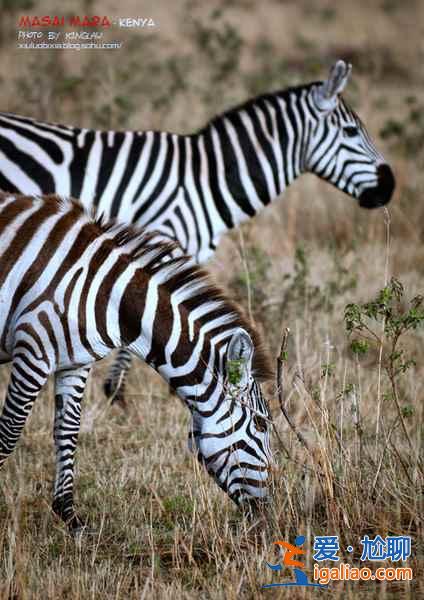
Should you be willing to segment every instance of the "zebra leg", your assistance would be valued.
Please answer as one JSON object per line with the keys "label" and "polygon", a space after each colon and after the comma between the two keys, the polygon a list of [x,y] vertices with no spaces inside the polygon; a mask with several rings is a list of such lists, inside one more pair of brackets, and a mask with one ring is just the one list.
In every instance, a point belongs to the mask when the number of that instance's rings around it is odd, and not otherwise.
{"label": "zebra leg", "polygon": [[125,348],[120,348],[118,353],[109,371],[107,378],[104,383],[104,392],[107,398],[111,398],[111,404],[117,403],[124,409],[126,408],[125,391],[126,377],[131,365],[132,357],[130,351]]}
{"label": "zebra leg", "polygon": [[90,367],[81,367],[57,372],[55,376],[55,405],[54,438],[56,457],[56,473],[54,489],[53,510],[67,525],[71,533],[77,534],[85,528],[85,524],[75,511],[73,498],[74,478],[74,458],[80,426],[81,404]]}
{"label": "zebra leg", "polygon": [[8,456],[13,452],[20,437],[27,418],[31,410],[33,404],[39,392],[47,380],[48,372],[43,369],[44,362],[41,367],[38,360],[37,365],[33,362],[31,353],[28,353],[28,348],[24,348],[21,353],[18,348],[13,361],[10,379],[2,412],[0,416],[0,468]]}

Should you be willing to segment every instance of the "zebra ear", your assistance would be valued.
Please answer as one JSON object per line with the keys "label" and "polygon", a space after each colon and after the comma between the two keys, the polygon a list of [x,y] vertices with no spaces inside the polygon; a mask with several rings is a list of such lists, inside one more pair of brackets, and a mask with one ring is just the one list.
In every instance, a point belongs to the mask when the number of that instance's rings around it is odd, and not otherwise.
{"label": "zebra ear", "polygon": [[339,60],[331,67],[328,79],[321,84],[316,90],[315,97],[316,104],[320,110],[333,110],[337,104],[338,96],[344,89],[351,73],[352,65],[344,62],[343,60]]}
{"label": "zebra ear", "polygon": [[244,329],[240,328],[233,335],[229,343],[226,358],[226,371],[229,384],[239,387],[246,385],[251,375],[254,350],[253,342],[250,336]]}

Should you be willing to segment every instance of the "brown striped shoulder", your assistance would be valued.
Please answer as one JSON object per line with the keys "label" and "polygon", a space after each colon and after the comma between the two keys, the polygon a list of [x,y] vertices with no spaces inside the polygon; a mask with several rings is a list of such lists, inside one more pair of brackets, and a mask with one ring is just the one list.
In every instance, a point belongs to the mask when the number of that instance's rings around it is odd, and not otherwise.
{"label": "brown striped shoulder", "polygon": [[107,233],[112,246],[119,247],[124,251],[128,260],[139,262],[143,270],[149,275],[153,275],[158,272],[168,275],[169,279],[174,278],[188,282],[193,290],[193,296],[199,302],[207,302],[214,301],[219,302],[223,311],[234,316],[232,325],[245,329],[251,337],[255,348],[253,367],[255,377],[262,380],[270,379],[273,375],[271,361],[260,334],[247,317],[240,305],[229,299],[222,289],[215,284],[207,271],[193,263],[192,257],[186,256],[174,257],[173,252],[180,247],[177,242],[169,241],[164,241],[159,232],[146,230],[129,225],[120,224],[114,221],[106,221],[102,216],[97,217],[92,213],[90,214],[78,200],[53,194],[41,196],[7,193],[0,190],[0,206],[8,198],[13,197],[25,207],[30,207],[35,200],[42,201],[50,205],[53,213],[71,207],[75,213],[81,212],[81,217],[86,219],[86,224],[92,226],[92,232],[93,237]]}

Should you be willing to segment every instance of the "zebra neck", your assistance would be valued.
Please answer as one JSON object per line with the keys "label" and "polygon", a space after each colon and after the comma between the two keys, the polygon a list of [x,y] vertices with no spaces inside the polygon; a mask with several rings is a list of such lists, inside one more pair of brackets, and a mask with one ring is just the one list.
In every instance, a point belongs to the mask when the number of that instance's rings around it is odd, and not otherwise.
{"label": "zebra neck", "polygon": [[[224,381],[221,376],[222,366],[217,366],[220,361],[219,351],[208,344],[199,351],[198,345],[192,341],[185,343],[184,334],[180,332],[177,355],[170,351],[172,335],[167,339],[169,332],[159,331],[159,327],[151,331],[144,329],[139,336],[129,347],[131,351],[157,371],[187,405],[191,409],[198,412],[208,412],[214,410],[224,396]],[[160,334],[161,340],[157,339],[156,333]],[[174,322],[173,329],[178,326]]]}
{"label": "zebra neck", "polygon": [[[145,311],[141,318],[141,327],[138,331],[138,336],[128,346],[131,351],[157,371],[192,411],[205,415],[215,410],[224,397],[224,388],[222,356],[224,354],[230,330],[225,330],[215,336],[212,342],[206,334],[200,333],[203,326],[208,329],[209,325],[207,315],[198,317],[203,321],[200,329],[194,334],[194,339],[190,335],[190,311],[180,304],[179,313],[181,320],[172,315],[172,307],[164,303],[160,310],[157,306],[152,308],[154,301],[154,293],[150,298],[146,298]],[[133,319],[126,332],[134,332],[134,318],[138,317],[133,303],[132,308]],[[229,316],[222,316],[223,323],[228,323]],[[155,313],[159,316],[155,319]]]}
{"label": "zebra neck", "polygon": [[213,201],[215,210],[220,218],[212,221],[215,237],[254,216],[279,197],[284,190],[303,172],[303,155],[301,144],[304,137],[299,129],[295,132],[287,114],[288,99],[276,94],[248,104],[239,110],[235,110],[215,119],[203,130],[199,133],[196,140],[200,156],[204,158],[201,170],[201,185],[203,195]]}
{"label": "zebra neck", "polygon": [[[193,353],[183,364],[175,365],[171,359],[162,362],[166,355],[159,346],[156,341],[152,342],[148,335],[143,332],[135,342],[129,346],[129,350],[151,366],[169,385],[178,395],[192,412],[203,416],[207,416],[216,410],[225,398],[224,387],[224,382],[221,376],[212,370],[206,369],[203,355],[197,356],[196,351],[196,346],[189,344]],[[188,366],[193,362],[198,364],[194,369]]]}

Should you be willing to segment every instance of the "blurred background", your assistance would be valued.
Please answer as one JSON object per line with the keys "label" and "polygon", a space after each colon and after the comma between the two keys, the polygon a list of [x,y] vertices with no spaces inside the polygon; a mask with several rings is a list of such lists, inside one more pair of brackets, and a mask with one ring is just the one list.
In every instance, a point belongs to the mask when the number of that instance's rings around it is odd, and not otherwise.
{"label": "blurred background", "polygon": [[[422,538],[422,506],[416,457],[422,450],[423,374],[423,335],[419,326],[402,331],[398,346],[410,364],[392,380],[389,373],[392,338],[384,333],[384,318],[367,322],[382,342],[356,351],[346,330],[345,306],[373,301],[393,276],[403,284],[404,294],[393,301],[393,310],[405,315],[423,291],[424,238],[424,3],[419,0],[268,0],[152,1],[138,0],[102,1],[0,0],[0,110],[88,128],[159,130],[186,133],[200,129],[211,117],[254,95],[324,78],[334,60],[342,58],[354,66],[344,97],[357,112],[394,171],[398,185],[388,212],[361,210],[354,201],[311,175],[301,176],[273,206],[225,238],[209,267],[231,296],[237,298],[263,332],[271,351],[276,356],[284,326],[291,328],[286,380],[288,405],[293,418],[311,444],[317,465],[328,470],[326,491],[292,461],[308,462],[281,416],[270,386],[268,393],[290,456],[280,458],[279,507],[260,544],[244,530],[232,531],[233,508],[202,472],[193,479],[193,460],[184,452],[188,417],[157,376],[140,362],[131,374],[128,389],[129,413],[105,406],[100,386],[107,365],[96,366],[86,403],[79,463],[78,487],[84,506],[115,518],[106,521],[110,537],[97,548],[97,580],[84,579],[90,563],[77,563],[76,555],[59,571],[53,562],[64,542],[59,531],[49,531],[52,515],[46,509],[51,482],[51,398],[35,406],[25,440],[7,468],[12,492],[2,497],[0,508],[14,519],[12,530],[22,532],[21,556],[37,556],[31,571],[3,572],[6,588],[22,595],[29,580],[43,598],[76,593],[92,597],[113,591],[118,581],[124,597],[139,597],[144,589],[161,597],[197,597],[198,589],[211,598],[254,597],[266,575],[261,569],[267,548],[277,534],[288,538],[296,531],[339,533],[346,540],[363,534],[394,531]],[[152,18],[155,27],[104,30],[104,41],[123,41],[121,50],[18,50],[16,29],[21,15],[58,15]],[[419,597],[415,586],[340,587],[334,588],[332,597]],[[45,585],[36,578],[44,559],[49,566]],[[18,556],[7,535],[3,539],[5,556]],[[224,503],[226,518],[217,523],[209,509],[220,512]],[[27,449],[34,450],[34,463],[28,464]],[[34,511],[39,515],[39,530],[34,530]],[[7,367],[1,372],[6,384]]]}

